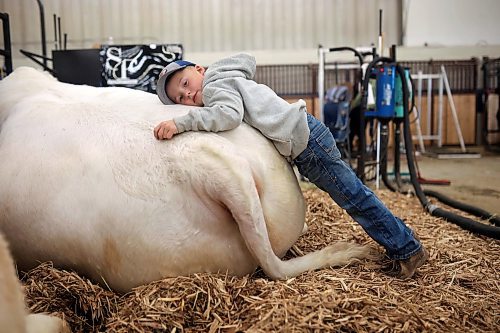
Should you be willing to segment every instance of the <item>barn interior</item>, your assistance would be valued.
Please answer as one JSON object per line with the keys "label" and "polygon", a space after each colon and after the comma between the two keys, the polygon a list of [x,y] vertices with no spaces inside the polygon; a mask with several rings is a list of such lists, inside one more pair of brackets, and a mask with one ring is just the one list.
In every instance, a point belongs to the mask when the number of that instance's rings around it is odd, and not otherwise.
{"label": "barn interior", "polygon": [[312,271],[284,281],[273,281],[261,270],[242,277],[202,272],[187,276],[169,277],[140,286],[123,295],[77,272],[44,262],[31,271],[18,271],[30,313],[47,313],[65,319],[73,332],[418,332],[498,332],[500,328],[499,243],[500,179],[500,2],[493,0],[474,1],[466,0],[381,0],[375,1],[293,0],[166,0],[89,1],[77,0],[0,0],[0,15],[3,37],[0,41],[0,83],[19,67],[28,66],[47,72],[61,82],[98,87],[122,87],[156,94],[156,84],[163,67],[177,60],[188,60],[207,67],[219,58],[239,52],[252,53],[258,62],[254,81],[267,85],[286,101],[305,100],[307,111],[328,126],[344,159],[362,181],[375,192],[387,207],[418,233],[431,256],[411,280],[399,280],[385,275],[381,268],[388,263],[381,248],[356,222],[321,190],[297,174],[306,203],[306,222],[310,228],[285,255],[287,260],[343,240],[369,245],[378,256],[373,260],[362,260],[350,265]]}

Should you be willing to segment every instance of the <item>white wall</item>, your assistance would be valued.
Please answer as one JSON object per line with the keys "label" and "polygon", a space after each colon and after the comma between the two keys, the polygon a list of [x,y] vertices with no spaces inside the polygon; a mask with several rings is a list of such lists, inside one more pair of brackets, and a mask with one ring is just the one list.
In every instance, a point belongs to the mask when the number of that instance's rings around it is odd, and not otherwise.
{"label": "white wall", "polygon": [[[68,49],[89,48],[107,41],[108,37],[112,36],[116,44],[167,43],[182,43],[185,48],[185,57],[207,66],[219,57],[239,51],[248,51],[256,54],[259,64],[302,63],[317,63],[317,46],[322,43],[325,47],[344,46],[358,47],[377,45],[379,9],[383,9],[384,44],[388,46],[398,42],[400,15],[398,5],[401,1],[408,6],[406,33],[407,47],[398,52],[400,59],[417,60],[435,58],[460,59],[486,55],[492,57],[500,57],[500,20],[494,16],[500,14],[500,0],[269,0],[41,0],[44,4],[48,57],[54,47],[53,13],[60,15],[62,22],[62,31],[68,33]],[[0,12],[8,12],[11,22],[11,35],[15,67],[23,65],[38,66],[20,53],[19,49],[41,54],[40,24],[37,0],[0,0]],[[339,56],[353,59],[352,54],[344,53]],[[422,47],[426,41],[431,46]]]}
{"label": "white wall", "polygon": [[[313,50],[320,44],[330,47],[337,46],[362,46],[377,42],[379,9],[384,9],[384,25],[386,43],[396,43],[398,34],[397,23],[398,17],[397,0],[42,0],[45,8],[45,22],[49,52],[54,47],[53,13],[61,17],[62,31],[68,33],[68,49],[90,48],[96,44],[105,43],[111,35],[116,44],[169,43],[182,43],[187,54],[232,53],[239,51],[288,50],[286,59],[275,58],[274,62],[287,61],[294,58],[295,50]],[[36,0],[0,0],[0,11],[8,13],[11,17],[12,44],[14,49],[15,65],[28,62],[19,53],[19,48],[40,54],[40,18]]]}
{"label": "white wall", "polygon": [[500,45],[500,0],[406,0],[406,6],[408,6],[407,26],[405,46],[423,46],[426,44],[432,46],[467,46]]}

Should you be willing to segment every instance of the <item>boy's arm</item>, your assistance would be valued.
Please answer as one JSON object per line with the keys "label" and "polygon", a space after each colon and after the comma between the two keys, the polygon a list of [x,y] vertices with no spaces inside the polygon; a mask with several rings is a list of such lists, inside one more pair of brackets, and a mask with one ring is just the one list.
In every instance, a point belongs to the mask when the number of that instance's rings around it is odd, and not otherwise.
{"label": "boy's arm", "polygon": [[213,95],[207,97],[209,105],[190,110],[188,114],[172,119],[175,123],[178,133],[189,131],[205,131],[216,132],[230,130],[235,128],[240,125],[243,119],[244,111],[243,102],[241,97],[237,91],[232,91],[221,88],[215,89]]}
{"label": "boy's arm", "polygon": [[244,113],[243,103],[240,95],[236,92],[229,91],[222,89],[217,89],[213,96],[209,98],[210,102],[209,106],[192,109],[186,115],[162,122],[155,127],[154,131],[154,135],[158,140],[170,139],[175,135],[187,131],[205,131],[216,132],[230,130],[240,125],[242,121]]}

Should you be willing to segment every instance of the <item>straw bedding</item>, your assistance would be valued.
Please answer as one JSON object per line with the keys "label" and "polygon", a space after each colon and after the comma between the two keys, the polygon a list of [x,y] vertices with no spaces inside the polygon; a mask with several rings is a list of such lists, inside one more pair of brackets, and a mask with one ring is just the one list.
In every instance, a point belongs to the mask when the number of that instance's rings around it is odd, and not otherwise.
{"label": "straw bedding", "polygon": [[[250,276],[236,277],[219,274],[198,274],[185,277],[169,278],[136,288],[128,294],[120,295],[99,286],[73,272],[62,271],[52,267],[50,263],[42,264],[24,276],[28,307],[34,312],[48,312],[65,318],[76,332],[328,332],[413,332],[417,331],[438,332],[500,332],[500,291],[499,286],[500,242],[467,232],[452,224],[426,214],[415,198],[380,190],[377,194],[390,209],[415,230],[430,253],[430,261],[419,270],[414,279],[402,281],[383,275],[381,268],[387,261],[381,256],[379,260],[360,262],[346,267],[309,272],[287,281],[271,281],[260,270]],[[288,258],[319,249],[340,240],[369,244],[380,254],[383,250],[365,234],[362,229],[325,194],[319,190],[309,189],[303,191],[308,204],[307,219],[309,230],[287,254]]]}

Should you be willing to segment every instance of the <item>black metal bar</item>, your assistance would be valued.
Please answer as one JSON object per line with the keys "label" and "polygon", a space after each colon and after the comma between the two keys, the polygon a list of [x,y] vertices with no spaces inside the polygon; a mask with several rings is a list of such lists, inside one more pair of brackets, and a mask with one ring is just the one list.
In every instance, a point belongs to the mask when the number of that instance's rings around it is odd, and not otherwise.
{"label": "black metal bar", "polygon": [[382,36],[382,19],[383,13],[382,9],[379,9],[379,36]]}
{"label": "black metal bar", "polygon": [[10,36],[10,32],[9,15],[6,13],[0,13],[0,18],[2,21],[3,32],[4,44],[4,49],[0,51],[0,55],[3,55],[5,58],[5,63],[6,73],[9,74],[13,71],[12,56],[11,43]]}
{"label": "black metal bar", "polygon": [[59,49],[62,50],[62,46],[61,29],[61,17],[58,17],[58,35],[59,45]]}
{"label": "black metal bar", "polygon": [[54,34],[54,38],[55,50],[59,49],[58,48],[57,37],[57,19],[56,14],[53,14],[53,18]]}
{"label": "black metal bar", "polygon": [[43,57],[45,56],[40,55],[24,50],[21,49],[20,52],[24,55],[31,58],[31,57],[38,58],[39,58],[46,61],[51,61],[54,59],[47,57]]}
{"label": "black metal bar", "polygon": [[[54,71],[52,69],[45,65],[47,62],[48,61],[53,61],[51,60],[53,59],[38,55],[28,51],[22,50],[20,50],[21,53],[30,59],[43,67],[43,69],[51,73],[52,74],[54,74]],[[43,61],[43,62],[37,59],[37,58],[41,58]]]}
{"label": "black metal bar", "polygon": [[400,153],[401,135],[401,126],[402,120],[397,118],[393,120],[394,126],[394,169],[395,181],[399,190],[401,190],[403,185],[401,177],[400,167],[401,159]]}
{"label": "black metal bar", "polygon": [[[489,94],[500,94],[500,58],[491,59],[487,57],[483,57],[483,63],[481,67],[483,74],[483,85],[481,95],[482,107],[484,111],[483,115],[482,128],[483,129],[482,138],[488,150],[492,149],[499,144],[497,144],[490,142],[489,134],[500,133],[500,98],[496,112],[497,124],[497,129],[491,128],[489,126],[489,114],[496,111],[494,110],[489,109],[488,100]],[[498,147],[493,150],[496,152]]]}
{"label": "black metal bar", "polygon": [[44,8],[42,3],[41,0],[37,0],[37,1],[39,7],[40,17],[41,33],[41,37],[43,61],[43,65],[44,69],[48,69],[46,59],[47,55],[46,42],[45,27],[44,12]]}
{"label": "black metal bar", "polygon": [[397,19],[398,33],[398,44],[399,46],[403,46],[406,33],[405,28],[404,15],[405,15],[404,11],[405,11],[404,1],[402,0],[398,0],[396,5],[397,7],[397,11],[398,15]]}
{"label": "black metal bar", "polygon": [[390,58],[393,59],[394,63],[396,60],[396,45],[394,44],[391,45],[390,54]]}

